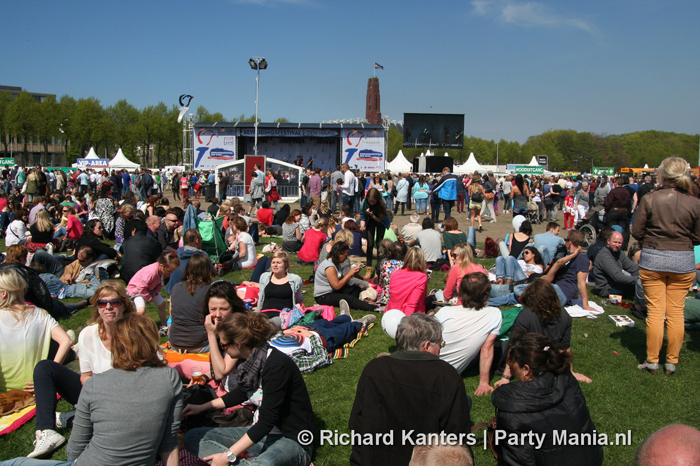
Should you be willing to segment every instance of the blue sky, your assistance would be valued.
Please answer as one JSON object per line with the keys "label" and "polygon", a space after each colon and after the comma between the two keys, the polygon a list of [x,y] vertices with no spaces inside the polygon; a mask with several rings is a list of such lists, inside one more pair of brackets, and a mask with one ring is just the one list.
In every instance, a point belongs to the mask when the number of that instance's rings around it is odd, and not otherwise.
{"label": "blue sky", "polygon": [[700,134],[700,53],[700,3],[695,0],[545,0],[539,1],[497,0],[435,1],[227,0],[185,1],[175,0],[65,0],[19,1],[1,0],[3,21],[0,31],[0,84],[20,86],[30,91],[98,98],[105,107],[123,98],[139,108],[160,102],[175,104],[180,93],[193,94],[192,108],[200,105],[229,117],[254,114],[255,74],[246,63],[251,56],[266,56],[270,66],[261,75],[260,116],[264,122],[284,116],[294,123],[364,117],[366,85],[375,61],[386,67],[376,72],[380,80],[382,113],[400,121],[405,113],[465,113],[465,134],[490,139],[500,138],[524,142],[528,137],[553,128],[614,134],[648,129]]}

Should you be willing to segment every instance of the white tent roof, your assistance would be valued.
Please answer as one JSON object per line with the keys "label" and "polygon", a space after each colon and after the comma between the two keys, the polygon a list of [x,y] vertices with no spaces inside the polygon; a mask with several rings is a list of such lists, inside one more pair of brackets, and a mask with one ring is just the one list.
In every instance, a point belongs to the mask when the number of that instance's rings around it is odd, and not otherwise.
{"label": "white tent roof", "polygon": [[473,152],[471,152],[469,158],[464,164],[455,166],[454,169],[454,173],[461,174],[468,174],[478,171],[482,174],[486,172],[486,168],[480,164],[476,160]]}
{"label": "white tent roof", "polygon": [[540,166],[535,155],[532,159],[531,162],[527,165],[532,166]]}
{"label": "white tent roof", "polygon": [[117,153],[114,158],[110,161],[109,166],[110,168],[119,169],[126,169],[131,170],[135,169],[140,168],[140,165],[132,162],[127,159],[120,148],[119,148]]}
{"label": "white tent roof", "polygon": [[84,158],[89,159],[99,159],[99,158],[94,150],[93,146],[92,148],[91,146],[87,156]]}
{"label": "white tent roof", "polygon": [[386,170],[395,173],[401,173],[408,172],[412,171],[413,165],[406,159],[401,150],[400,150],[397,156],[390,162],[386,163]]}

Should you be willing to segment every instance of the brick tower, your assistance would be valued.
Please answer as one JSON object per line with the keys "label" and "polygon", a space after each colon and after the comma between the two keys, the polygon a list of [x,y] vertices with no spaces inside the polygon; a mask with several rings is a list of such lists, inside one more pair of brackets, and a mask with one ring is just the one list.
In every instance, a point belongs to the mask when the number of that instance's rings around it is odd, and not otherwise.
{"label": "brick tower", "polygon": [[380,101],[379,81],[376,76],[368,79],[366,102],[366,118],[370,124],[380,124],[382,120]]}

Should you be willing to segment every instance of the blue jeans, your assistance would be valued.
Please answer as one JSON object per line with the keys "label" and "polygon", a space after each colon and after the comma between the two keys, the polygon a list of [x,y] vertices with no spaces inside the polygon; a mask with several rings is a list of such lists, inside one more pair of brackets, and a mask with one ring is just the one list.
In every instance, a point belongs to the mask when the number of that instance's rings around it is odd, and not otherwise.
{"label": "blue jeans", "polygon": [[2,230],[6,230],[9,225],[14,218],[14,216],[12,212],[1,212],[0,215],[0,229]]}
{"label": "blue jeans", "polygon": [[[258,465],[281,466],[307,466],[311,461],[311,446],[303,447],[295,441],[278,435],[268,435],[247,451],[251,453],[258,453],[257,457],[249,459],[239,459],[236,464],[243,466],[249,465],[253,462]],[[224,452],[246,434],[250,427],[233,427],[229,428],[199,428],[191,430],[186,434],[184,443],[187,450],[201,458]]]}
{"label": "blue jeans", "polygon": [[58,259],[44,250],[38,250],[34,255],[31,262],[36,262],[44,266],[47,272],[54,275],[59,276],[63,275],[65,268],[64,264]]}
{"label": "blue jeans", "polygon": [[515,281],[519,281],[527,279],[527,275],[523,271],[516,258],[509,256],[505,258],[501,256],[496,258],[496,274],[497,278],[503,278]]}
{"label": "blue jeans", "polygon": [[66,236],[67,234],[67,227],[64,226],[59,228],[54,232],[53,239],[57,239],[63,236]]}
{"label": "blue jeans", "polygon": [[[491,285],[491,290],[490,297],[488,301],[488,306],[498,306],[515,305],[519,304],[518,298],[521,296],[528,285],[526,284],[513,286],[513,292],[510,292],[510,285]],[[560,289],[558,285],[554,284],[553,286],[559,298],[561,306],[564,306],[567,302],[567,298]],[[572,300],[572,304],[575,304]]]}
{"label": "blue jeans", "polygon": [[[60,281],[58,276],[47,273],[45,274],[40,274],[41,279],[46,283],[47,287],[52,295],[58,296],[62,299],[67,298],[91,298],[95,293],[100,284],[100,280],[93,275],[89,275],[88,278],[89,284],[79,283],[68,285]],[[60,294],[63,289],[63,295]]]}
{"label": "blue jeans", "polygon": [[358,322],[352,322],[350,316],[342,315],[330,321],[323,319],[318,320],[305,326],[315,331],[326,340],[327,351],[332,352],[346,343],[362,328],[362,323]]}
{"label": "blue jeans", "polygon": [[474,248],[476,248],[476,232],[475,228],[470,226],[468,229],[467,234],[467,243],[473,247]]}
{"label": "blue jeans", "polygon": [[0,466],[71,466],[74,462],[71,460],[64,461],[44,460],[32,458],[21,457],[10,460],[0,462]]}
{"label": "blue jeans", "polygon": [[427,208],[427,198],[425,199],[415,199],[416,212],[423,214],[426,212]]}
{"label": "blue jeans", "polygon": [[343,205],[347,205],[354,209],[354,195],[349,195],[343,194],[341,197],[341,206],[337,209],[339,210],[341,209]]}
{"label": "blue jeans", "polygon": [[393,196],[390,194],[385,195],[387,196],[383,196],[383,201],[384,199],[385,205],[387,210],[393,210]]}

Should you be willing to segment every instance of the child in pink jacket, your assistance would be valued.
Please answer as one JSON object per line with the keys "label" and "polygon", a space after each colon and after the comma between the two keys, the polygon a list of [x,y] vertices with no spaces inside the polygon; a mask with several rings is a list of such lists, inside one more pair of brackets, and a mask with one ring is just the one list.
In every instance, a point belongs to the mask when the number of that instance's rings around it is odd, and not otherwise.
{"label": "child in pink jacket", "polygon": [[180,261],[176,252],[172,251],[166,251],[161,254],[158,261],[143,268],[134,275],[127,286],[127,292],[133,299],[136,309],[139,314],[145,314],[146,303],[152,302],[158,306],[158,312],[161,323],[161,331],[167,330],[167,315],[165,311],[165,301],[159,294],[164,285],[164,279],[168,277],[178,268]]}

